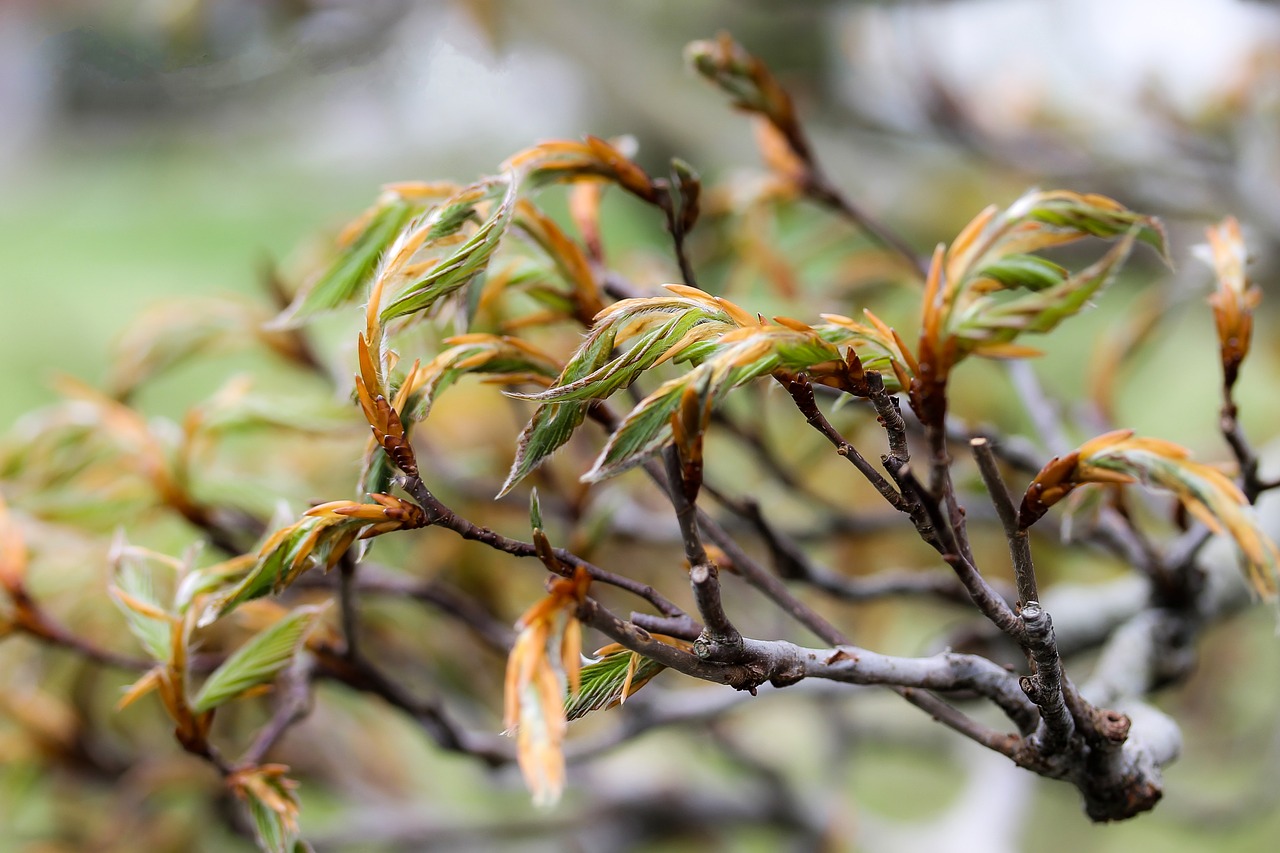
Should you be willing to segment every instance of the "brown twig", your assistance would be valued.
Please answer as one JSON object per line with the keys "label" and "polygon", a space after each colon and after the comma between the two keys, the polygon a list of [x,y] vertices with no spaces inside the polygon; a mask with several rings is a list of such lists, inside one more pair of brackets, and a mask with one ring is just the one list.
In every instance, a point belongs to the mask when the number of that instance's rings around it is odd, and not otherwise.
{"label": "brown twig", "polygon": [[[461,623],[488,647],[503,654],[508,652],[514,640],[514,634],[507,624],[495,618],[476,599],[440,579],[421,580],[403,577],[377,564],[361,561],[355,587],[361,595],[372,595],[408,598],[431,605],[441,613]],[[294,586],[304,588],[309,586],[332,589],[334,585],[333,575],[307,573],[294,582]]]}
{"label": "brown twig", "polygon": [[[519,557],[538,558],[537,547],[532,543],[506,537],[490,529],[477,525],[459,516],[437,499],[427,488],[418,476],[404,476],[398,482],[429,514],[431,525],[450,529],[465,539],[480,542],[502,552]],[[578,566],[585,568],[594,580],[623,589],[648,601],[665,616],[683,616],[683,611],[651,586],[608,571],[594,565],[563,548],[554,548],[553,553],[566,568],[566,572]]]}
{"label": "brown twig", "polygon": [[950,565],[974,602],[988,619],[1010,637],[1021,644],[1023,640],[1023,625],[1010,606],[983,577],[973,562],[962,553],[956,545],[954,533],[943,517],[940,507],[909,467],[905,466],[897,472],[897,479],[915,507],[920,507],[927,522],[918,521],[919,513],[913,513],[912,517],[922,538],[938,550],[944,561]]}
{"label": "brown twig", "polygon": [[1018,604],[1021,609],[1029,602],[1040,600],[1030,547],[1028,531],[1020,527],[1017,518],[1017,509],[1001,475],[990,442],[984,438],[975,438],[970,440],[970,446],[1007,538],[1018,592]]}
{"label": "brown twig", "polygon": [[881,473],[875,469],[830,423],[817,406],[811,383],[803,376],[794,376],[780,381],[789,393],[807,422],[825,437],[836,449],[838,454],[849,460],[855,467],[896,510],[909,512],[908,502]]}
{"label": "brown twig", "polygon": [[514,760],[514,753],[501,738],[471,732],[458,725],[437,701],[413,697],[396,681],[389,678],[363,657],[348,659],[340,650],[322,649],[317,654],[317,675],[339,682],[349,687],[378,696],[388,703],[413,717],[441,749],[470,755],[493,767],[505,765]]}
{"label": "brown twig", "polygon": [[11,621],[14,628],[36,639],[52,645],[70,650],[90,661],[109,667],[131,671],[145,671],[155,665],[153,661],[124,654],[100,647],[88,639],[78,636],[56,621],[45,612],[23,587],[8,591],[14,610]]}
{"label": "brown twig", "polygon": [[338,595],[340,617],[345,653],[351,659],[359,654],[359,640],[358,636],[359,626],[357,573],[358,567],[352,553],[348,550],[339,562]]}
{"label": "brown twig", "polygon": [[1260,477],[1259,470],[1260,464],[1259,457],[1246,436],[1238,419],[1238,408],[1230,387],[1224,387],[1224,402],[1220,415],[1220,430],[1237,461],[1240,473],[1241,489],[1250,503],[1254,503],[1263,492],[1280,487],[1280,480],[1265,481]]}
{"label": "brown twig", "polygon": [[[776,574],[783,579],[800,581],[841,600],[855,602],[868,602],[896,596],[927,596],[958,604],[971,605],[973,600],[955,577],[924,571],[880,571],[868,576],[851,577],[838,574],[816,563],[801,550],[798,543],[774,528],[754,501],[746,501],[747,516],[769,550]],[[1000,592],[1001,597],[1008,600],[1010,596]]]}
{"label": "brown twig", "polygon": [[690,581],[696,605],[705,627],[696,649],[712,658],[719,660],[732,660],[740,651],[742,637],[723,608],[717,567],[704,548],[698,528],[696,505],[690,495],[696,493],[696,487],[690,488],[684,472],[679,452],[672,446],[665,454],[667,476],[669,485],[668,496],[673,506],[680,529],[686,558],[690,567]]}

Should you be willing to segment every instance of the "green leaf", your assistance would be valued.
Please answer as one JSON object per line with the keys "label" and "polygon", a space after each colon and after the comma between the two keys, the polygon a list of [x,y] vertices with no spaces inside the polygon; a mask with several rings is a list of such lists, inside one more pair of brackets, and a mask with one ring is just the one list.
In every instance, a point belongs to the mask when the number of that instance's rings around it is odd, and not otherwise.
{"label": "green leaf", "polygon": [[[291,560],[287,542],[273,550],[255,564],[235,586],[215,599],[208,605],[198,621],[197,626],[204,627],[229,613],[242,603],[268,595],[272,591],[276,584],[286,573]],[[300,532],[290,538],[296,542],[306,534]]]}
{"label": "green leaf", "polygon": [[980,297],[968,307],[957,323],[956,338],[969,350],[981,345],[1010,342],[1023,333],[1046,333],[1084,308],[1088,301],[1108,284],[1127,258],[1138,234],[1135,228],[1114,244],[1099,261],[1053,286],[1035,292],[1001,291]]}
{"label": "green leaf", "polygon": [[253,823],[255,837],[259,847],[266,853],[308,853],[312,848],[301,839],[297,821],[298,807],[295,782],[283,776],[284,767],[267,766],[238,771],[231,776],[236,794],[244,800]]}
{"label": "green leaf", "polygon": [[[590,402],[545,403],[539,406],[518,438],[517,451],[509,474],[497,496],[503,496],[540,464],[553,452],[569,440],[575,430],[584,421]],[[592,335],[588,340],[589,344],[578,351],[561,374],[560,382],[570,382],[589,373],[607,361],[613,347],[615,336],[614,329],[608,328],[600,335]]]}
{"label": "green leaf", "polygon": [[705,361],[683,376],[664,383],[634,408],[613,433],[590,471],[581,478],[586,482],[596,482],[618,474],[638,464],[672,440],[671,416],[677,411],[686,388],[693,387],[702,402],[710,397],[711,405],[718,405],[731,389],[779,369],[799,371],[840,357],[836,346],[823,339],[817,330],[800,331],[784,326],[762,326],[735,332],[736,339],[722,345]]}
{"label": "green leaf", "polygon": [[318,280],[298,294],[293,303],[270,325],[274,328],[286,328],[299,326],[318,314],[349,304],[359,298],[363,287],[376,267],[382,254],[414,215],[422,211],[422,207],[397,199],[389,202],[375,213],[359,236],[341,252],[336,260]]}
{"label": "green leaf", "polygon": [[[427,311],[443,298],[466,286],[484,270],[506,231],[511,220],[517,197],[517,184],[514,177],[508,177],[503,198],[491,215],[470,238],[460,245],[452,254],[430,269],[424,276],[407,287],[380,312],[380,320],[385,323],[396,318]],[[453,207],[446,207],[441,222],[449,218],[438,233],[434,224],[428,234],[428,240],[437,239],[447,233],[447,227],[465,220],[460,211],[453,212]]]}
{"label": "green leaf", "polygon": [[685,377],[665,384],[633,409],[610,437],[593,466],[581,479],[585,482],[598,482],[621,473],[639,464],[672,440],[671,416],[678,410],[686,384]]}
{"label": "green leaf", "polygon": [[556,376],[558,365],[547,356],[542,356],[536,349],[522,345],[514,339],[487,335],[468,335],[469,342],[455,346],[441,353],[427,365],[427,376],[406,407],[401,419],[406,422],[423,420],[428,416],[435,399],[452,384],[465,375],[473,373],[486,375],[519,374],[531,373],[546,376]]}
{"label": "green leaf", "polygon": [[[365,495],[375,493],[385,494],[389,493],[396,474],[396,469],[390,458],[381,447],[375,444],[372,453],[367,457],[359,479],[356,491],[356,499],[363,499]],[[406,436],[409,434],[406,426]]]}
{"label": "green leaf", "polygon": [[1036,291],[1043,290],[1058,284],[1067,278],[1068,272],[1061,266],[1038,256],[1026,254],[1013,254],[998,259],[980,269],[976,276],[992,278],[1006,288],[1019,288]]}
{"label": "green leaf", "polygon": [[296,846],[294,834],[279,814],[250,794],[247,798],[248,809],[254,824],[256,840],[264,853],[290,853]]}
{"label": "green leaf", "polygon": [[227,562],[188,571],[182,579],[175,593],[175,605],[180,613],[184,613],[199,596],[219,589],[234,578],[243,573],[235,567],[240,558],[234,558]]}
{"label": "green leaf", "polygon": [[567,695],[565,705],[566,719],[572,721],[580,718],[594,711],[607,709],[615,706],[623,700],[622,692],[627,680],[627,671],[635,659],[635,668],[629,689],[630,696],[666,667],[661,663],[626,650],[602,656],[599,660],[580,668],[581,683],[579,693]]}
{"label": "green leaf", "polygon": [[192,711],[201,713],[211,710],[239,696],[254,687],[271,682],[292,660],[304,642],[307,634],[324,608],[320,606],[305,606],[298,608],[272,626],[257,634],[242,646],[210,675],[191,704]]}
{"label": "green leaf", "polygon": [[[683,341],[694,327],[718,319],[713,313],[700,309],[689,309],[658,323],[637,338],[627,351],[587,374],[570,382],[559,381],[554,387],[535,394],[511,396],[542,402],[557,402],[605,399],[620,389],[626,387]],[[627,315],[624,320],[631,322],[644,315]],[[720,332],[726,331],[731,327],[717,328]],[[612,324],[607,328],[615,328],[617,324]]]}
{"label": "green leaf", "polygon": [[536,530],[543,529],[543,521],[540,507],[540,503],[536,487],[531,490],[530,497],[530,521],[531,529]]}
{"label": "green leaf", "polygon": [[1033,208],[1026,214],[1026,218],[1048,224],[1058,228],[1078,231],[1105,239],[1111,239],[1135,229],[1137,240],[1154,248],[1168,262],[1166,238],[1163,226],[1157,219],[1125,209],[1116,210],[1089,204],[1086,195],[1085,200],[1053,198]]}
{"label": "green leaf", "polygon": [[[288,532],[266,553],[261,555],[255,564],[236,585],[211,601],[206,607],[197,623],[197,627],[204,627],[231,612],[242,603],[265,596],[284,587],[294,576],[315,565],[328,565],[334,544],[340,541],[342,532],[359,521],[340,522],[330,518],[305,516],[296,523],[288,526]],[[273,536],[282,534],[278,531]]]}
{"label": "green leaf", "polygon": [[130,631],[155,661],[169,661],[172,639],[172,622],[168,619],[151,616],[139,610],[138,606],[130,606],[128,598],[144,607],[163,613],[168,611],[155,591],[151,573],[136,554],[130,553],[127,547],[119,546],[112,592],[125,595],[113,594],[112,598],[124,616]]}

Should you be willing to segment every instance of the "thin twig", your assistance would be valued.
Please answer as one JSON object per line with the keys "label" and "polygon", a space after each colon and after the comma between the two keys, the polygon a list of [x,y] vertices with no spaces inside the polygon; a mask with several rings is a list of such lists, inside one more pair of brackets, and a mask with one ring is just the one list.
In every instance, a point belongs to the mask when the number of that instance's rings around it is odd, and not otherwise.
{"label": "thin twig", "polygon": [[698,528],[696,505],[686,486],[679,453],[674,446],[664,453],[669,487],[668,496],[673,506],[680,529],[686,558],[690,566],[690,581],[696,605],[705,627],[705,633],[700,639],[702,649],[715,660],[732,659],[740,650],[742,637],[723,608],[717,567],[704,548]]}
{"label": "thin twig", "polygon": [[697,279],[690,260],[687,253],[685,229],[681,221],[680,212],[676,210],[674,199],[676,191],[668,181],[666,192],[662,199],[660,206],[664,212],[667,228],[672,238],[675,257],[685,284],[692,287],[697,287]]}
{"label": "thin twig", "polygon": [[[402,487],[417,500],[431,516],[431,524],[449,529],[466,539],[480,542],[512,556],[534,558],[538,556],[536,546],[532,543],[506,537],[490,529],[475,524],[459,516],[438,500],[418,477],[404,476],[399,481]],[[608,571],[594,565],[563,548],[554,548],[553,553],[569,569],[580,566],[586,569],[594,580],[623,589],[648,601],[663,614],[669,616],[680,616],[684,612],[651,586]]]}
{"label": "thin twig", "polygon": [[[361,560],[359,574],[354,586],[360,594],[409,598],[431,605],[443,614],[461,623],[487,646],[505,655],[514,641],[514,633],[506,623],[497,619],[482,606],[479,601],[440,579],[421,580],[403,577],[375,563]],[[334,582],[332,577],[315,573],[307,573],[297,579],[292,586],[303,588],[309,586],[332,589]]]}
{"label": "thin twig", "polygon": [[965,512],[958,499],[951,474],[951,460],[947,444],[945,428],[926,424],[925,435],[931,451],[930,495],[934,501],[941,501],[947,510],[946,525],[950,530],[957,552],[971,563],[975,562],[967,534]]}
{"label": "thin twig", "polygon": [[808,197],[840,214],[883,246],[901,257],[922,280],[927,274],[927,264],[899,235],[853,202],[829,180],[810,155],[807,173],[801,188]]}
{"label": "thin twig", "polygon": [[359,652],[358,627],[359,623],[358,604],[357,565],[351,551],[347,551],[339,562],[339,573],[338,596],[342,631],[346,657],[355,658]]}
{"label": "thin twig", "polygon": [[1238,464],[1240,472],[1241,488],[1250,503],[1254,503],[1263,492],[1279,485],[1280,481],[1267,483],[1259,477],[1259,458],[1244,432],[1238,418],[1238,409],[1230,387],[1224,387],[1224,402],[1220,416],[1220,429]]}
{"label": "thin twig", "polygon": [[803,377],[797,376],[781,381],[810,425],[823,435],[836,449],[838,454],[848,459],[892,506],[903,512],[909,511],[906,500],[883,475],[878,472],[830,423],[817,406],[811,383]]}
{"label": "thin twig", "polygon": [[412,716],[440,747],[446,750],[471,755],[493,767],[509,764],[514,758],[513,751],[502,738],[475,733],[461,728],[436,701],[415,698],[396,682],[389,678],[363,657],[348,659],[336,650],[321,650],[317,655],[317,675],[339,682],[355,689],[375,695]]}
{"label": "thin twig", "polygon": [[1021,622],[1010,606],[983,577],[973,562],[962,554],[956,546],[953,532],[942,516],[941,510],[930,494],[914,475],[907,465],[897,472],[898,481],[915,506],[922,507],[930,526],[926,528],[917,520],[917,528],[922,538],[937,549],[945,562],[951,566],[975,603],[987,618],[1009,636],[1021,644],[1024,630]]}
{"label": "thin twig", "polygon": [[1030,548],[1028,532],[1019,525],[1017,519],[1017,509],[999,470],[990,442],[984,438],[975,438],[970,440],[970,446],[1007,538],[1018,592],[1018,603],[1020,608],[1030,602],[1039,600],[1036,576]]}
{"label": "thin twig", "polygon": [[[869,602],[895,596],[928,596],[959,604],[971,605],[972,601],[967,591],[954,576],[943,575],[924,570],[908,571],[883,570],[871,575],[851,577],[836,573],[816,563],[801,550],[798,543],[774,528],[754,501],[746,501],[747,517],[756,529],[771,554],[775,572],[780,578],[803,582],[838,599],[854,602]],[[1008,600],[1009,596],[1001,592],[1001,597]]]}

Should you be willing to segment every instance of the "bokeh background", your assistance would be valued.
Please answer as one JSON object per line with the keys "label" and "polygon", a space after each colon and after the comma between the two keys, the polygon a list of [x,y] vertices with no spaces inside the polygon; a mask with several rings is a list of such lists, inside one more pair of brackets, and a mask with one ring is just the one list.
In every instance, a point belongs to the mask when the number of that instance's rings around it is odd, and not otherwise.
{"label": "bokeh background", "polygon": [[[724,29],[766,60],[795,95],[823,160],[844,190],[923,250],[950,237],[987,202],[1007,203],[1030,185],[1102,192],[1167,221],[1176,268],[1163,274],[1152,264],[1117,285],[1099,307],[1047,343],[1040,369],[1051,392],[1075,398],[1097,381],[1091,349],[1101,339],[1124,336],[1147,310],[1161,310],[1165,322],[1115,379],[1118,422],[1189,445],[1205,458],[1224,458],[1216,432],[1217,382],[1207,268],[1190,254],[1206,225],[1231,212],[1243,221],[1255,274],[1270,301],[1280,237],[1280,11],[1270,4],[1209,0],[982,0],[922,3],[519,0],[99,0],[0,1],[0,430],[56,397],[50,379],[63,372],[100,385],[106,378],[105,354],[128,320],[155,300],[225,292],[260,293],[264,264],[295,264],[315,238],[352,217],[390,180],[476,177],[534,140],[634,134],[646,165],[681,156],[712,179],[759,166],[746,124],[683,67],[682,45]],[[848,826],[871,826],[869,849],[894,849],[894,825],[936,828],[936,849],[1121,851],[1142,843],[1163,850],[1269,851],[1280,828],[1275,799],[1280,788],[1279,662],[1272,614],[1257,611],[1208,636],[1201,673],[1160,700],[1186,726],[1186,756],[1168,771],[1168,799],[1153,814],[1114,828],[1087,826],[1069,789],[1013,775],[945,737],[897,727],[893,703],[865,702],[852,717],[861,748],[847,768]],[[365,815],[333,808],[333,837],[358,837],[360,822],[461,810],[481,821],[495,812],[481,771],[436,753],[403,723],[395,743],[415,756],[415,772],[367,781]],[[36,850],[41,832],[75,817],[77,797],[96,797],[92,787],[63,788],[36,763],[13,760],[0,773],[0,849]],[[1272,438],[1280,412],[1280,337],[1266,307],[1239,391],[1245,428],[1260,440]],[[147,405],[172,416],[219,385],[228,370],[254,367],[248,357],[179,373],[159,385]],[[989,847],[976,826],[1032,808],[1052,830]],[[1008,387],[993,373],[974,372],[972,416],[998,419]],[[641,246],[661,230],[639,214],[618,219],[623,244]],[[707,840],[721,849],[775,849],[769,836]],[[856,310],[861,281],[853,276],[835,286],[844,314]],[[205,850],[241,849],[241,842],[213,829]],[[790,712],[781,702],[762,712],[755,735]],[[518,787],[501,795],[501,811],[524,809]],[[641,749],[660,748],[668,734],[656,734]],[[820,274],[800,269],[802,287]]]}

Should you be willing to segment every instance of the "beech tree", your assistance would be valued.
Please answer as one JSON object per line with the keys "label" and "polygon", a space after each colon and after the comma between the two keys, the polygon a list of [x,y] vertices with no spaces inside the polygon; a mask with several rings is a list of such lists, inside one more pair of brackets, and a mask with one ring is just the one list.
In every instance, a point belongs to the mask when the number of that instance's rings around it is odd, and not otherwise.
{"label": "beech tree", "polygon": [[[1259,290],[1249,282],[1242,229],[1231,217],[1208,227],[1205,275],[1221,361],[1222,458],[1198,462],[1182,446],[1111,423],[1101,386],[1096,429],[1082,435],[1034,380],[1035,342],[1099,301],[1133,256],[1168,263],[1167,233],[1158,219],[1084,188],[1036,190],[978,212],[956,236],[925,254],[845,195],[823,170],[790,96],[758,59],[726,36],[688,46],[688,63],[752,122],[767,172],[706,186],[696,167],[677,159],[663,175],[641,167],[631,138],[542,141],[470,184],[411,181],[390,185],[342,232],[305,282],[270,275],[271,305],[219,299],[148,312],[120,340],[105,390],[66,381],[66,401],[31,415],[6,442],[0,461],[0,634],[32,639],[31,657],[69,653],[87,669],[127,674],[120,716],[156,702],[180,748],[206,762],[228,798],[227,821],[270,852],[308,849],[297,784],[326,786],[342,767],[293,770],[275,759],[285,737],[318,709],[358,727],[352,703],[389,704],[435,746],[495,770],[494,785],[515,765],[546,816],[509,832],[600,832],[615,844],[729,823],[767,827],[802,845],[842,832],[804,793],[825,782],[781,772],[716,725],[731,712],[792,694],[829,718],[832,760],[844,718],[828,706],[865,686],[892,692],[939,725],[1032,773],[1075,787],[1091,821],[1125,820],[1157,806],[1181,741],[1177,723],[1147,701],[1153,690],[1184,678],[1202,632],[1255,601],[1276,598],[1278,552],[1252,505],[1273,487],[1238,419],[1237,378],[1248,355]],[[765,294],[740,287],[740,268],[769,269],[784,249],[761,238],[759,219],[816,211],[845,228],[840,254],[871,261],[891,285],[862,299],[777,285]],[[575,785],[575,771],[660,727],[686,727],[715,742],[758,788],[729,796],[684,774],[686,756],[660,749],[647,757],[674,781],[656,792]],[[176,423],[148,418],[138,400],[150,382],[179,364],[224,347],[258,348],[299,377],[294,395],[258,391],[239,377]],[[925,600],[948,608],[951,630],[933,653],[910,657],[864,644],[854,603]],[[107,759],[89,727],[35,712],[23,724],[43,742],[49,761],[113,775],[143,766],[166,733],[151,724]],[[982,359],[1009,362],[1033,435],[975,428],[952,413],[956,377]],[[112,581],[89,597],[123,618],[60,618],[37,591],[42,566],[73,558],[109,560]],[[626,278],[612,264],[607,199],[660,220],[669,242],[652,278]],[[1109,579],[1080,583],[1036,564],[1078,552],[1116,567]],[[177,520],[190,548],[165,551],[135,540],[140,518]],[[487,387],[469,389],[463,429],[433,435],[433,410],[472,378]],[[130,844],[158,844],[159,822],[140,818]],[[461,846],[472,836],[443,830],[415,843]],[[1206,548],[1217,536],[1235,548],[1230,560]],[[509,411],[526,424],[498,439]],[[564,822],[566,787],[581,818]],[[1107,350],[1117,365],[1137,346]],[[603,718],[583,739],[574,727]]]}

